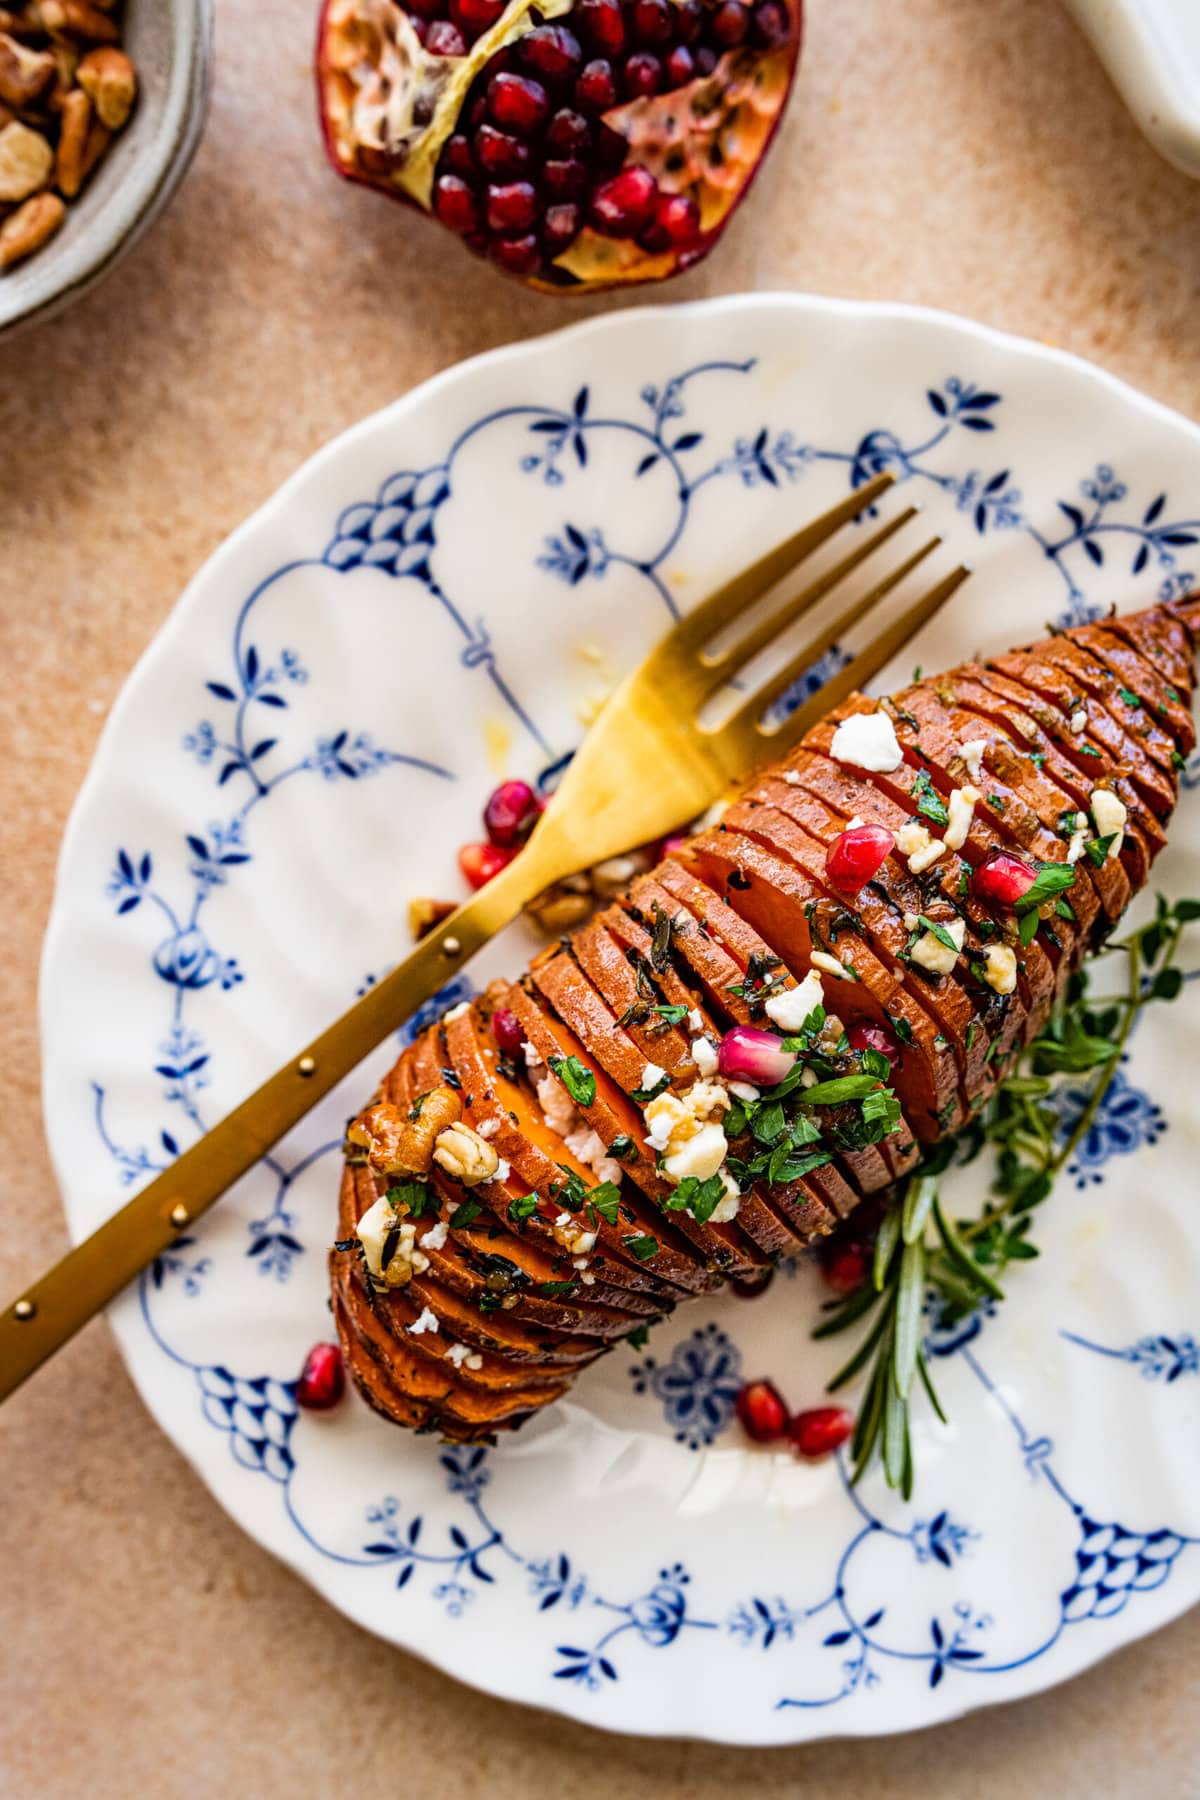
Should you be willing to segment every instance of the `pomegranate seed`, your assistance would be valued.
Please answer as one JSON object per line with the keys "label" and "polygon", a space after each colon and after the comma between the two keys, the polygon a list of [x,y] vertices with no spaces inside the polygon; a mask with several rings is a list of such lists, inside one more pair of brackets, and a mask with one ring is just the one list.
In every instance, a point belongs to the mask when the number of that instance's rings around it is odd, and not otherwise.
{"label": "pomegranate seed", "polygon": [[460,57],[466,54],[467,46],[464,36],[457,26],[448,20],[441,19],[431,24],[426,41],[426,46],[431,54],[447,57]]}
{"label": "pomegranate seed", "polygon": [[821,1458],[835,1451],[854,1434],[855,1416],[847,1409],[835,1406],[826,1406],[800,1412],[792,1419],[788,1429],[788,1435],[799,1453],[806,1458]]}
{"label": "pomegranate seed", "polygon": [[675,22],[678,35],[682,42],[689,45],[694,45],[702,35],[705,19],[705,10],[698,0],[683,0],[683,4],[677,5]]}
{"label": "pomegranate seed", "polygon": [[[485,828],[492,843],[504,847],[515,846],[531,827],[538,814],[539,808],[536,794],[528,782],[513,779],[501,783],[488,798],[483,814]],[[526,184],[515,184],[527,187],[532,200],[533,190]]]}
{"label": "pomegranate seed", "polygon": [[503,72],[492,78],[487,89],[488,108],[495,123],[507,127],[521,135],[532,135],[543,123],[549,110],[547,94],[541,83],[527,76]]}
{"label": "pomegranate seed", "polygon": [[850,1026],[847,1035],[851,1048],[860,1052],[869,1049],[884,1055],[894,1062],[900,1058],[901,1044],[891,1029],[880,1024],[860,1022]]}
{"label": "pomegranate seed", "polygon": [[566,158],[578,156],[590,146],[591,130],[587,119],[581,114],[565,107],[554,114],[549,124],[546,135],[546,146],[551,155],[558,158]]}
{"label": "pomegranate seed", "polygon": [[447,142],[442,153],[442,161],[445,171],[469,179],[475,174],[475,162],[470,143],[466,136],[454,133]]}
{"label": "pomegranate seed", "polygon": [[[516,853],[496,845],[479,843],[464,845],[457,854],[460,870],[471,886],[476,889],[482,888],[506,867]],[[491,247],[493,254],[509,242],[524,243],[524,239],[506,240],[502,238],[494,241]],[[531,239],[534,249],[536,254],[536,240]]]}
{"label": "pomegranate seed", "polygon": [[836,886],[848,893],[856,892],[876,875],[895,846],[894,836],[885,826],[875,824],[852,827],[839,835],[831,845],[827,857],[827,875]]}
{"label": "pomegranate seed", "polygon": [[411,23],[415,34],[422,45],[426,45],[430,28],[429,22],[418,16],[411,19]]}
{"label": "pomegranate seed", "polygon": [[[584,66],[575,84],[575,100],[581,111],[595,114],[602,113],[616,105],[618,98],[616,82],[611,65],[605,60],[594,60]],[[622,139],[622,152],[624,155],[624,143]]]}
{"label": "pomegranate seed", "polygon": [[[486,214],[488,227],[495,232],[522,232],[532,225],[536,214],[536,193],[531,183],[518,181],[512,183],[488,186],[486,198]],[[522,787],[526,784],[512,784]]]}
{"label": "pomegranate seed", "polygon": [[444,15],[444,0],[412,0],[406,9],[410,12],[423,19],[428,23]]}
{"label": "pomegranate seed", "polygon": [[573,203],[563,202],[548,207],[543,221],[542,242],[547,256],[552,258],[562,254],[576,238],[582,226],[582,215],[579,207]]}
{"label": "pomegranate seed", "polygon": [[696,52],[696,67],[698,75],[704,77],[712,73],[716,66],[718,59],[716,51],[709,46],[705,45],[699,47]]}
{"label": "pomegranate seed", "polygon": [[472,229],[478,224],[479,216],[476,196],[472,189],[460,176],[453,174],[443,174],[437,181],[434,194],[434,210],[439,220],[453,230],[461,233]]}
{"label": "pomegranate seed", "polygon": [[562,25],[543,25],[534,28],[519,40],[518,48],[522,61],[543,78],[552,82],[566,80],[576,73],[583,60],[582,47],[574,34]]}
{"label": "pomegranate seed", "polygon": [[523,1031],[517,1016],[508,1008],[498,1007],[491,1016],[491,1028],[500,1052],[507,1057],[516,1058],[522,1055],[525,1040]]}
{"label": "pomegranate seed", "polygon": [[605,170],[617,170],[623,165],[628,148],[626,139],[617,131],[602,121],[596,126],[595,151],[596,159],[600,167]]}
{"label": "pomegranate seed", "polygon": [[768,1267],[742,1276],[731,1278],[728,1285],[737,1296],[744,1299],[756,1298],[766,1291],[774,1278],[775,1272],[773,1268]]}
{"label": "pomegranate seed", "polygon": [[867,1278],[869,1265],[866,1251],[860,1245],[846,1245],[833,1250],[824,1261],[822,1271],[826,1285],[836,1294],[845,1296],[857,1291]]}
{"label": "pomegranate seed", "polygon": [[769,1442],[779,1440],[787,1432],[789,1424],[788,1410],[776,1387],[768,1380],[756,1380],[745,1383],[737,1395],[735,1406],[737,1416],[747,1434],[757,1442]]}
{"label": "pomegranate seed", "polygon": [[679,87],[690,81],[695,76],[695,59],[690,49],[685,45],[678,45],[670,52],[665,65],[667,78],[671,87]]}
{"label": "pomegranate seed", "polygon": [[343,1396],[345,1385],[344,1369],[340,1349],[336,1344],[322,1343],[313,1347],[307,1355],[295,1391],[297,1405],[310,1410],[328,1410],[337,1404]]}
{"label": "pomegranate seed", "polygon": [[596,228],[607,235],[618,237],[635,236],[651,221],[657,201],[658,189],[653,176],[643,167],[635,165],[622,171],[597,189],[592,198],[591,221]]}
{"label": "pomegranate seed", "polygon": [[677,854],[686,842],[685,836],[676,834],[663,839],[660,849],[660,857],[665,858]]}
{"label": "pomegranate seed", "polygon": [[626,98],[648,97],[657,93],[661,85],[662,67],[659,57],[647,51],[639,51],[630,56],[625,62],[623,73]]}
{"label": "pomegranate seed", "polygon": [[753,13],[752,30],[755,41],[767,48],[776,48],[785,43],[790,35],[790,25],[787,12],[780,0],[762,0]]}
{"label": "pomegranate seed", "polygon": [[499,18],[504,9],[505,0],[449,0],[450,16],[468,38],[473,40],[491,28]]}
{"label": "pomegranate seed", "polygon": [[470,104],[467,119],[467,123],[472,131],[478,130],[487,119],[487,104],[486,95],[478,95]]}
{"label": "pomegranate seed", "polygon": [[618,54],[626,44],[626,32],[624,18],[619,0],[581,0],[575,12],[582,28],[591,45],[611,55]]}
{"label": "pomegranate seed", "polygon": [[759,1087],[771,1087],[786,1077],[795,1065],[797,1055],[783,1048],[783,1040],[778,1034],[747,1025],[736,1025],[724,1034],[718,1047],[719,1072],[724,1079],[745,1081]]}
{"label": "pomegranate seed", "polygon": [[528,274],[538,267],[541,259],[537,238],[530,233],[515,237],[499,237],[491,240],[488,249],[494,261],[507,272],[518,275]]}
{"label": "pomegranate seed", "polygon": [[688,195],[666,195],[660,197],[653,222],[641,239],[643,244],[652,249],[664,249],[672,244],[685,243],[695,238],[699,232],[700,218],[698,204]]}
{"label": "pomegranate seed", "polygon": [[712,15],[710,28],[713,37],[723,48],[731,48],[740,44],[746,36],[750,22],[749,9],[738,0],[725,0]]}
{"label": "pomegranate seed", "polygon": [[640,43],[650,45],[666,45],[674,36],[673,7],[670,0],[635,0],[632,9],[632,25],[635,38]]}
{"label": "pomegranate seed", "polygon": [[549,194],[570,199],[577,198],[583,191],[587,182],[587,173],[583,164],[575,159],[546,161],[543,168],[543,184]]}
{"label": "pomegranate seed", "polygon": [[489,124],[483,124],[476,132],[474,138],[475,156],[480,166],[489,176],[503,180],[513,179],[526,174],[532,161],[532,152],[529,145]]}
{"label": "pomegranate seed", "polygon": [[1007,907],[1013,906],[1028,890],[1036,879],[1036,871],[1019,857],[1006,851],[997,850],[992,852],[975,871],[972,880],[974,891],[984,900]]}

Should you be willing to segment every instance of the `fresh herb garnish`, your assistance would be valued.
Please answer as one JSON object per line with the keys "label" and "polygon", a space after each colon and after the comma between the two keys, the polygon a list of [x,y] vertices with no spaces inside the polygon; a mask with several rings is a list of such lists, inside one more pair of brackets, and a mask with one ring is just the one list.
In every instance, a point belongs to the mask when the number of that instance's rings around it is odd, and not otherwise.
{"label": "fresh herb garnish", "polygon": [[913,781],[912,792],[917,798],[917,812],[939,825],[944,826],[949,825],[949,813],[945,803],[933,787],[932,780],[927,770],[920,770]]}
{"label": "fresh herb garnish", "polygon": [[586,1107],[594,1103],[596,1095],[596,1077],[594,1072],[586,1068],[574,1054],[567,1057],[555,1056],[549,1057],[549,1067],[559,1079],[576,1105]]}
{"label": "fresh herb garnish", "polygon": [[440,1201],[426,1181],[410,1180],[389,1187],[384,1197],[394,1211],[405,1210],[411,1218],[416,1219],[439,1210]]}
{"label": "fresh herb garnish", "polygon": [[609,1157],[619,1161],[635,1159],[636,1155],[636,1146],[633,1139],[626,1134],[620,1134],[612,1140],[607,1152]]}
{"label": "fresh herb garnish", "polygon": [[662,1019],[667,1026],[677,1026],[683,1023],[688,1016],[689,1008],[680,1004],[656,1004],[650,1009]]}
{"label": "fresh herb garnish", "polygon": [[1035,911],[1046,901],[1074,885],[1075,881],[1075,870],[1070,864],[1044,863],[1040,867],[1033,883],[1015,902],[1014,909],[1018,916]]}
{"label": "fresh herb garnish", "polygon": [[1106,836],[1089,840],[1085,845],[1085,849],[1091,861],[1098,867],[1103,867],[1107,859],[1109,851],[1117,839],[1118,834],[1114,833]]}
{"label": "fresh herb garnish", "polygon": [[510,1221],[519,1227],[536,1212],[539,1197],[535,1191],[512,1199],[506,1213]]}
{"label": "fresh herb garnish", "polygon": [[622,1241],[627,1250],[639,1261],[647,1261],[654,1257],[659,1252],[659,1245],[656,1238],[648,1234],[624,1236]]}
{"label": "fresh herb garnish", "polygon": [[946,927],[923,914],[919,914],[919,924],[924,930],[932,935],[939,944],[958,955],[960,947]]}
{"label": "fresh herb garnish", "polygon": [[593,1226],[601,1219],[614,1226],[617,1222],[620,1199],[620,1190],[614,1183],[606,1181],[601,1183],[589,1192],[585,1203],[587,1213]]}
{"label": "fresh herb garnish", "polygon": [[700,1223],[707,1222],[725,1194],[725,1187],[719,1175],[714,1175],[704,1180],[696,1177],[686,1177],[673,1189],[664,1202],[666,1211],[687,1211]]}
{"label": "fresh herb garnish", "polygon": [[1140,709],[1142,705],[1140,697],[1127,688],[1121,686],[1117,691],[1121,699],[1130,707],[1136,709]]}
{"label": "fresh herb garnish", "polygon": [[483,1213],[484,1209],[481,1203],[468,1196],[461,1201],[449,1218],[449,1226],[454,1229],[459,1229],[469,1226]]}
{"label": "fresh herb garnish", "polygon": [[667,970],[670,960],[670,950],[674,923],[672,917],[668,914],[656,903],[654,909],[655,926],[650,955],[650,962],[656,973],[661,974]]}
{"label": "fresh herb garnish", "polygon": [[671,1077],[665,1070],[651,1086],[643,1086],[631,1091],[630,1097],[637,1105],[644,1106],[661,1094],[670,1086]]}

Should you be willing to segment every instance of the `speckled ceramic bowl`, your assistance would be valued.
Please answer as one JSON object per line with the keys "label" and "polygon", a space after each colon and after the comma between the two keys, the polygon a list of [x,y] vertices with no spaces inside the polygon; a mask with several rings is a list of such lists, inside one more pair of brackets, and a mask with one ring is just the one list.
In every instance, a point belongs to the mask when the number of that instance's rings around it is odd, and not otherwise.
{"label": "speckled ceramic bowl", "polygon": [[68,208],[66,222],[47,248],[0,277],[0,337],[61,310],[97,282],[126,254],[169,201],[187,169],[199,141],[207,111],[211,68],[211,0],[129,0],[124,41],[138,69],[140,88],[138,106],[126,130],[119,135],[79,201]]}

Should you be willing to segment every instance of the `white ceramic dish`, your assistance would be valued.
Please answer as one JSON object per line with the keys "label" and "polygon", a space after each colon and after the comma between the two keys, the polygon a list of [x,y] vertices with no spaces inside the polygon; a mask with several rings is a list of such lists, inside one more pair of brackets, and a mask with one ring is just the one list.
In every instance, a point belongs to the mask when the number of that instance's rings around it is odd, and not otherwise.
{"label": "white ceramic dish", "polygon": [[[888,465],[978,573],[896,675],[1037,635],[1045,621],[1184,590],[1200,561],[1200,431],[1076,360],[936,314],[779,295],[622,313],[465,364],[366,420],[307,464],[203,569],[129,682],[108,724],[64,845],[42,982],[46,1117],[73,1234],[86,1232],[398,954],[407,896],[457,892],[454,858],[499,767],[536,772],[579,736],[575,709],[603,662],[627,667],[706,585],[869,470]],[[1195,1009],[1181,1003],[1147,1025],[1062,1191],[1041,1217],[1042,1261],[1019,1273],[998,1314],[929,1338],[952,1425],[918,1424],[916,1501],[907,1507],[872,1478],[852,1494],[838,1469],[749,1449],[729,1425],[739,1374],[775,1372],[794,1405],[814,1404],[841,1348],[811,1346],[816,1277],[780,1278],[761,1300],[700,1303],[589,1371],[571,1400],[495,1450],[448,1450],[385,1425],[352,1396],[335,1415],[297,1415],[290,1385],[311,1342],[328,1335],[324,1251],[332,1234],[340,1127],[372,1080],[366,1069],[311,1117],[112,1311],[112,1324],[144,1400],[232,1517],[356,1621],[478,1686],[617,1730],[749,1743],[904,1730],[1047,1687],[1175,1615],[1200,1597],[1200,1240],[1194,1177],[1200,1109],[1171,1073],[1196,1062]],[[1159,881],[1172,894],[1200,892],[1200,803],[1186,793]],[[488,950],[483,969],[520,966],[531,944],[518,928]]]}
{"label": "white ceramic dish", "polygon": [[42,251],[0,277],[0,337],[56,313],[87,291],[121,260],[167,205],[187,170],[202,133],[208,106],[212,57],[210,0],[129,0],[125,42],[139,73],[139,100],[129,126],[119,134],[81,198],[69,207],[63,228]]}
{"label": "white ceramic dish", "polygon": [[1113,80],[1149,140],[1170,161],[1190,176],[1200,179],[1200,9],[1195,0],[1067,0],[1078,21],[1106,65]]}

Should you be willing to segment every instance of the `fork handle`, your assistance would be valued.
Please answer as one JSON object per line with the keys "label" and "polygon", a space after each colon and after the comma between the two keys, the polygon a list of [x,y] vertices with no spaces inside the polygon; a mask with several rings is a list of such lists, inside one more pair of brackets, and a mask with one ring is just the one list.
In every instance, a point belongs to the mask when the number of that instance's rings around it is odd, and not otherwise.
{"label": "fork handle", "polygon": [[547,882],[543,859],[523,852],[484,888],[429,933],[399,965],[160,1174],[0,1314],[0,1401],[6,1398],[193,1223],[492,936],[510,922]]}

